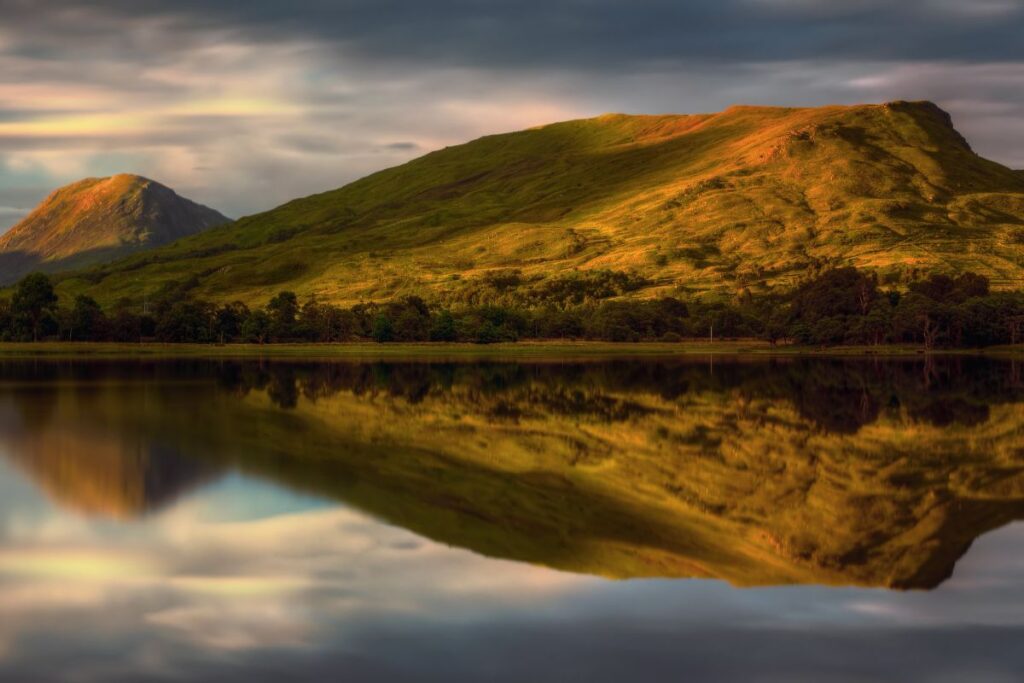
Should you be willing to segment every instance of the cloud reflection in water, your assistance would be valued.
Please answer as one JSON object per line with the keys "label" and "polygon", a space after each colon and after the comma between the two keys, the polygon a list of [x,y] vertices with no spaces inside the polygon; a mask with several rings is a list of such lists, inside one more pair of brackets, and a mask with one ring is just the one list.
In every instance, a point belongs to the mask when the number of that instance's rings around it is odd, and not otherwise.
{"label": "cloud reflection in water", "polygon": [[[314,681],[342,677],[358,680],[678,680],[682,672],[694,680],[1010,680],[1024,663],[1017,644],[1024,631],[1024,527],[1016,523],[980,538],[957,564],[953,577],[929,593],[806,586],[736,590],[723,581],[609,580],[475,554],[454,544],[520,551],[523,536],[550,531],[514,504],[539,491],[564,491],[568,503],[591,502],[553,476],[525,475],[522,498],[508,497],[509,526],[424,527],[446,533],[434,541],[347,505],[345,497],[411,523],[432,508],[451,506],[464,470],[434,471],[441,496],[428,497],[406,510],[374,488],[402,478],[372,480],[367,467],[395,467],[401,450],[334,452],[337,458],[381,457],[356,474],[316,461],[288,470],[273,452],[226,456],[213,433],[185,434],[181,424],[203,431],[202,412],[238,410],[239,425],[275,415],[286,425],[361,423],[381,436],[474,424],[475,444],[535,444],[574,427],[595,443],[619,434],[634,437],[625,485],[643,482],[641,449],[657,445],[665,458],[679,448],[679,464],[736,477],[727,459],[709,457],[732,443],[739,453],[746,424],[766,424],[787,439],[806,435],[855,463],[882,503],[928,500],[928,488],[974,500],[988,494],[996,523],[1017,513],[1011,458],[989,466],[989,451],[956,449],[961,435],[982,435],[1010,456],[1018,437],[1017,400],[998,365],[964,383],[952,367],[923,391],[916,366],[886,374],[873,367],[770,368],[717,366],[713,378],[684,367],[649,369],[638,364],[616,367],[500,368],[335,367],[325,376],[293,367],[205,384],[115,381],[113,369],[82,370],[53,395],[41,390],[0,406],[0,680],[251,680],[258,676]],[[952,467],[949,482],[914,478],[916,465],[904,457],[879,475],[869,467],[889,444],[911,443],[923,438],[976,459]],[[597,563],[604,542],[620,553],[639,553],[602,527],[603,518],[581,516],[571,533],[586,534]],[[621,453],[607,446],[598,459],[569,448],[565,476],[590,468],[608,478]],[[514,540],[507,545],[490,545],[473,536],[498,529]],[[708,507],[692,520],[721,525],[722,511]],[[533,464],[554,451],[522,449],[518,457]],[[848,411],[830,399],[852,392],[860,399]],[[137,448],[139,433],[173,450]],[[174,472],[175,452],[197,460]],[[116,506],[79,504],[121,495]],[[266,422],[250,443],[273,434]],[[706,417],[703,432],[683,421]],[[316,479],[336,475],[336,488]],[[318,443],[304,430],[303,445]]]}

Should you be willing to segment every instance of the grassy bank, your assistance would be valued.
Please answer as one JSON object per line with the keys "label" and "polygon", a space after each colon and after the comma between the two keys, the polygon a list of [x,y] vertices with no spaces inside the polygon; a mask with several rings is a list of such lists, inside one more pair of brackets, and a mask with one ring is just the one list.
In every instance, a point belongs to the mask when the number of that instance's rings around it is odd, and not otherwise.
{"label": "grassy bank", "polygon": [[[910,345],[854,346],[820,348],[789,345],[772,346],[766,342],[754,340],[666,343],[623,343],[562,341],[505,343],[488,345],[449,343],[380,344],[371,342],[328,344],[235,344],[219,345],[140,343],[136,344],[43,342],[39,343],[0,343],[0,358],[28,357],[33,358],[137,358],[291,358],[314,359],[438,359],[601,358],[660,357],[694,355],[791,356],[913,356],[926,354],[922,347]],[[1024,346],[981,349],[942,350],[934,353],[969,355],[1024,355]]]}

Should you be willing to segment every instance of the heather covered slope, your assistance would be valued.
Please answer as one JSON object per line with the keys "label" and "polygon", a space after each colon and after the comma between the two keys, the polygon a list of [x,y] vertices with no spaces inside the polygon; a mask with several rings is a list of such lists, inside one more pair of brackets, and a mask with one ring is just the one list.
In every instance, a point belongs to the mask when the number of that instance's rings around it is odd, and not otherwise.
{"label": "heather covered slope", "polygon": [[56,190],[29,215],[0,238],[0,280],[10,282],[33,270],[57,271],[109,261],[143,249],[159,246],[227,222],[227,218],[213,210],[180,197],[172,190],[156,182],[134,175],[123,174],[107,178],[89,178]]}
{"label": "heather covered slope", "polygon": [[727,295],[789,286],[812,269],[842,262],[875,269],[894,283],[917,272],[975,270],[988,276],[996,287],[1019,286],[1024,247],[1024,175],[975,155],[943,111],[931,103],[899,103],[808,109],[735,107],[715,115],[605,116],[490,137],[433,153],[330,192],[301,199],[161,249],[84,273],[61,284],[64,293],[87,292],[102,301],[138,295],[140,281],[153,293],[173,280],[204,298],[262,303],[282,288],[340,303],[386,299],[414,293],[436,300],[458,300],[495,269],[519,269],[525,281],[540,280],[574,269],[633,270],[651,281],[639,296],[715,291]]}

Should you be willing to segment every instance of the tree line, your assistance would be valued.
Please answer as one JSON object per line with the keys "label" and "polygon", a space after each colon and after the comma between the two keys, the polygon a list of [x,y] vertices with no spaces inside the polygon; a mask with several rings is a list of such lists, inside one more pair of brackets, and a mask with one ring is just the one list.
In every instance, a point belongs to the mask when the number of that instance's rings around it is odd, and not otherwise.
{"label": "tree line", "polygon": [[[561,287],[552,289],[558,296],[547,300],[531,292],[528,305],[506,296],[497,303],[438,305],[413,295],[387,303],[363,303],[347,308],[321,302],[312,296],[301,302],[294,292],[282,291],[261,307],[252,308],[241,302],[217,304],[188,295],[172,285],[143,305],[124,299],[105,310],[91,297],[78,295],[69,303],[60,301],[48,276],[36,272],[20,281],[9,298],[0,298],[0,341],[35,341],[39,340],[192,343],[253,343],[375,341],[383,343],[424,341],[490,343],[535,339],[579,339],[618,342],[641,341],[680,341],[687,338],[755,338],[808,345],[911,343],[931,348],[1016,344],[1024,341],[1024,296],[1019,292],[991,292],[987,278],[969,271],[954,277],[938,273],[909,284],[906,290],[882,289],[873,273],[847,267],[829,270],[800,284],[789,293],[758,296],[745,295],[732,302],[685,301],[672,297],[647,300],[566,296]],[[497,280],[497,286],[507,290],[516,283]],[[617,297],[619,290],[607,287],[608,297]]]}

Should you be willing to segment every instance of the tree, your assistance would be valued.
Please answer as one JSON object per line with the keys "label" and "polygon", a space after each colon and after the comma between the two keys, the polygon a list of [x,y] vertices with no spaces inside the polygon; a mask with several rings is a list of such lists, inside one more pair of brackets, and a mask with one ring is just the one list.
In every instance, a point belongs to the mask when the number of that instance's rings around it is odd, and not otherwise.
{"label": "tree", "polygon": [[54,320],[58,299],[54,291],[50,279],[42,273],[33,273],[22,279],[18,284],[11,302],[13,316],[15,320],[15,324],[23,326],[33,341],[38,341],[40,334],[43,330],[46,322]]}
{"label": "tree", "polygon": [[903,297],[896,311],[897,328],[902,332],[903,336],[908,336],[914,341],[919,341],[923,343],[926,349],[933,349],[939,342],[943,333],[947,331],[946,325],[949,309],[937,301],[918,291],[911,291],[907,296]]}
{"label": "tree", "polygon": [[282,291],[267,303],[266,310],[271,322],[270,335],[277,340],[282,340],[293,338],[296,334],[296,321],[299,310],[299,305],[296,295],[289,291]]}
{"label": "tree", "polygon": [[965,299],[975,298],[988,296],[990,289],[989,279],[979,274],[968,271],[959,275],[954,282],[956,291]]}
{"label": "tree", "polygon": [[780,340],[784,340],[788,335],[786,324],[785,315],[783,311],[776,309],[769,314],[764,326],[764,335],[771,345],[775,346]]}
{"label": "tree", "polygon": [[328,341],[330,334],[329,328],[330,306],[320,304],[314,295],[310,295],[299,311],[296,324],[296,332],[300,338],[311,341]]}
{"label": "tree", "polygon": [[350,310],[331,305],[321,306],[322,311],[321,318],[322,325],[321,330],[321,340],[327,342],[340,342],[349,340],[356,334],[357,324],[354,314]]}
{"label": "tree", "polygon": [[215,334],[216,322],[215,311],[211,303],[192,299],[186,299],[173,305],[168,312],[158,319],[155,332],[158,339],[165,342],[184,343],[208,343],[215,340]]}
{"label": "tree", "polygon": [[241,335],[244,324],[251,314],[248,308],[243,302],[236,301],[216,309],[216,326],[217,336],[221,344],[237,340]]}
{"label": "tree", "polygon": [[800,285],[792,295],[792,314],[794,319],[813,324],[823,318],[833,318],[838,316],[865,315],[878,295],[876,278],[851,267],[827,270],[817,277]]}
{"label": "tree", "polygon": [[445,310],[439,313],[433,320],[429,336],[431,341],[448,342],[454,342],[457,337],[455,319],[449,311]]}
{"label": "tree", "polygon": [[115,342],[139,342],[143,334],[142,318],[133,312],[130,300],[122,298],[115,305],[113,313],[109,321],[109,335]]}
{"label": "tree", "polygon": [[531,327],[531,336],[539,338],[552,339],[576,339],[584,336],[585,332],[582,316],[577,310],[557,308],[549,305],[543,309],[534,312]]}
{"label": "tree", "polygon": [[913,282],[909,285],[910,291],[920,294],[940,303],[953,303],[958,304],[972,298],[983,297],[989,295],[989,282],[987,278],[979,274],[968,271],[960,274],[954,278],[943,274],[932,274],[926,279]]}
{"label": "tree", "polygon": [[595,310],[586,322],[587,337],[616,342],[639,341],[640,337],[640,323],[635,314],[635,310],[624,302],[606,302]]}
{"label": "tree", "polygon": [[394,340],[404,342],[426,341],[429,337],[430,331],[430,317],[424,306],[422,310],[416,306],[406,305],[398,311],[394,319],[393,328]]}
{"label": "tree", "polygon": [[393,323],[389,317],[383,313],[379,313],[373,323],[372,336],[375,342],[381,343],[393,341],[394,337]]}
{"label": "tree", "polygon": [[875,345],[880,345],[886,340],[892,330],[892,320],[893,308],[889,303],[889,299],[881,298],[875,303],[861,322],[859,330],[860,342]]}
{"label": "tree", "polygon": [[242,338],[248,342],[257,343],[262,345],[266,342],[269,336],[272,324],[269,316],[264,310],[256,310],[251,313],[242,324],[241,333]]}
{"label": "tree", "polygon": [[485,320],[476,331],[474,342],[480,344],[489,344],[504,341],[502,331],[489,320]]}
{"label": "tree", "polygon": [[106,335],[107,320],[105,315],[98,303],[90,297],[85,295],[77,295],[74,305],[66,319],[67,328],[65,332],[69,341],[94,341],[102,338]]}
{"label": "tree", "polygon": [[357,322],[355,314],[350,310],[327,304],[321,304],[312,295],[301,308],[295,332],[304,339],[320,342],[336,342],[351,339],[357,332]]}
{"label": "tree", "polygon": [[5,341],[9,341],[13,338],[14,330],[13,319],[10,299],[3,297],[0,301],[0,340]]}

